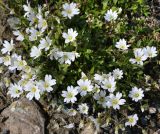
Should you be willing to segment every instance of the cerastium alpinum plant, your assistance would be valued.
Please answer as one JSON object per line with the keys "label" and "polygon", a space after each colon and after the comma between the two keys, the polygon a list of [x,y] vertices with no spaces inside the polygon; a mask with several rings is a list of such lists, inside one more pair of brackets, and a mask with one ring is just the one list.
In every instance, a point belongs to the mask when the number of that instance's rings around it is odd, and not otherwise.
{"label": "cerastium alpinum plant", "polygon": [[[155,41],[150,38],[145,37],[145,32],[142,25],[146,17],[140,18],[148,15],[148,9],[143,2],[137,1],[137,3],[131,2],[131,6],[122,0],[112,2],[105,0],[98,2],[85,1],[77,0],[73,2],[59,1],[53,1],[45,3],[38,3],[38,1],[23,3],[25,2],[17,3],[18,0],[14,0],[17,5],[9,4],[14,10],[13,16],[17,17],[19,21],[18,25],[13,30],[14,37],[9,40],[3,40],[1,51],[2,55],[0,59],[1,65],[6,68],[12,73],[18,74],[19,78],[12,81],[8,87],[8,94],[15,99],[24,96],[30,100],[34,99],[39,100],[50,94],[57,97],[59,105],[64,105],[69,116],[76,116],[77,111],[90,119],[95,124],[97,131],[101,128],[106,128],[111,125],[115,125],[115,133],[120,129],[124,131],[127,126],[132,127],[136,125],[139,120],[139,116],[140,111],[146,103],[146,99],[145,95],[150,87],[145,83],[144,68],[146,64],[155,62],[158,54],[158,46]],[[75,124],[71,124],[65,127],[73,128]],[[137,17],[135,10],[141,9]],[[139,9],[135,6],[139,4]],[[17,43],[21,46],[19,49]]]}

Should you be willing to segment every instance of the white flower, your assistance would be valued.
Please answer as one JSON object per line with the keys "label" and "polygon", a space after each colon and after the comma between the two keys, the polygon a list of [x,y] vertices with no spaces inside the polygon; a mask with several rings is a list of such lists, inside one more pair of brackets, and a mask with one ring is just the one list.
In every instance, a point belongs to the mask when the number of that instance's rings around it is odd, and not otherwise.
{"label": "white flower", "polygon": [[99,104],[101,104],[105,109],[107,105],[106,106],[108,99],[107,95],[106,97],[106,92],[104,91],[100,91],[100,93],[95,93],[93,97],[95,97],[93,98],[98,101],[96,102]]}
{"label": "white flower", "polygon": [[106,79],[103,81],[102,82],[101,88],[102,87],[104,89],[108,89],[109,92],[114,92],[116,88],[116,82],[114,77],[110,76],[110,77]]}
{"label": "white flower", "polygon": [[3,44],[4,49],[3,47],[1,50],[2,54],[4,54],[8,52],[9,55],[10,53],[13,49],[15,44],[14,45],[13,40],[12,38],[10,42],[9,42],[5,40]]}
{"label": "white flower", "polygon": [[33,80],[34,80],[36,76],[34,75],[32,71],[27,73],[22,74],[21,78],[22,76],[22,79]]}
{"label": "white flower", "polygon": [[103,77],[101,75],[97,74],[94,75],[94,80],[99,84],[103,81]]}
{"label": "white flower", "polygon": [[62,36],[65,40],[65,43],[73,42],[76,38],[77,34],[78,35],[77,31],[73,31],[73,29],[71,27],[69,30],[68,28],[68,33],[64,32],[63,31]]}
{"label": "white flower", "polygon": [[72,86],[68,86],[67,89],[67,91],[62,91],[62,95],[65,99],[64,98],[64,102],[69,103],[69,102],[74,103],[77,101],[77,98],[75,97],[78,93],[77,88],[75,88]]}
{"label": "white flower", "polygon": [[33,12],[32,7],[31,9],[30,2],[29,4],[27,0],[27,5],[23,5],[23,8],[26,13],[25,13],[24,17],[29,15],[29,14]]}
{"label": "white flower", "polygon": [[93,90],[93,86],[91,85],[91,81],[87,79],[85,80],[79,79],[81,80],[77,81],[78,87],[79,85],[78,89],[80,93],[81,96],[84,96],[88,93],[86,92],[91,92]]}
{"label": "white flower", "polygon": [[25,91],[29,91],[28,92],[26,96],[29,100],[30,100],[34,99],[32,98],[35,97],[35,99],[39,100],[40,98],[40,90],[36,84],[35,82],[30,81],[30,83],[29,81],[25,87]]}
{"label": "white flower", "polygon": [[109,102],[108,100],[107,105],[109,108],[112,107],[115,109],[120,109],[120,105],[124,105],[125,102],[127,102],[123,99],[121,99],[122,95],[122,93],[117,92],[116,95],[112,94],[109,95]]}
{"label": "white flower", "polygon": [[138,119],[138,118],[137,114],[132,115],[128,116],[128,122],[125,123],[125,126],[133,126],[137,123]]}
{"label": "white flower", "polygon": [[123,78],[123,71],[118,68],[114,70],[113,71],[113,76],[115,79],[119,79]]}
{"label": "white flower", "polygon": [[38,58],[41,54],[41,50],[35,46],[34,45],[31,49],[30,57],[34,57],[34,59]]}
{"label": "white flower", "polygon": [[140,87],[139,90],[137,87],[133,87],[129,94],[129,97],[132,98],[133,101],[137,102],[143,98],[144,96],[143,91]]}
{"label": "white flower", "polygon": [[107,74],[102,74],[102,81],[106,80],[104,79],[110,79],[108,78],[112,77],[112,73],[110,72]]}
{"label": "white flower", "polygon": [[45,81],[41,81],[40,83],[40,87],[39,87],[42,91],[46,91],[49,92],[53,90],[52,86],[56,84],[56,80],[51,78],[53,77],[50,75],[45,75]]}
{"label": "white flower", "polygon": [[80,9],[76,8],[77,4],[72,2],[73,3],[68,4],[68,3],[63,4],[63,9],[62,14],[64,17],[68,17],[70,19],[75,15],[79,14],[79,10]]}
{"label": "white flower", "polygon": [[75,51],[71,52],[64,52],[58,49],[59,48],[55,48],[53,49],[52,49],[48,55],[49,55],[51,60],[53,60],[53,56],[56,60],[59,60],[57,61],[61,64],[72,64],[70,63],[76,59],[74,58],[77,58],[81,56],[76,52]]}
{"label": "white flower", "polygon": [[23,71],[27,73],[30,73],[31,71],[31,67],[27,65],[25,67],[24,65]]}
{"label": "white flower", "polygon": [[13,54],[11,57],[11,66],[8,68],[11,70],[17,69],[18,70],[23,70],[24,68],[27,64],[25,60],[22,60],[21,56],[17,55],[18,54]]}
{"label": "white flower", "polygon": [[11,84],[11,86],[9,88],[8,94],[12,95],[10,96],[14,98],[19,98],[20,96],[23,92],[23,90],[21,86],[16,84]]}
{"label": "white flower", "polygon": [[98,93],[100,92],[100,86],[96,84],[95,83],[93,90],[93,92]]}
{"label": "white flower", "polygon": [[13,56],[10,57],[10,63],[9,70],[13,71],[14,70],[18,67],[17,66],[16,67],[14,63],[16,62],[14,61],[21,60],[21,56],[20,56],[15,53],[11,55]]}
{"label": "white flower", "polygon": [[25,60],[18,60],[14,62],[15,67],[16,65],[17,70],[23,70],[27,64]]}
{"label": "white flower", "polygon": [[81,79],[86,80],[84,79],[88,79],[85,73],[83,72],[81,72]]}
{"label": "white flower", "polygon": [[29,25],[31,26],[35,23],[37,23],[38,19],[36,16],[37,15],[33,12],[27,15],[29,16],[27,18],[30,23]]}
{"label": "white flower", "polygon": [[157,52],[156,47],[152,46],[153,47],[146,46],[148,47],[143,48],[144,54],[146,57],[152,58],[157,56]]}
{"label": "white flower", "polygon": [[29,39],[30,41],[34,41],[38,39],[36,38],[42,35],[42,31],[38,31],[38,30],[32,27],[30,30],[29,28],[27,32],[31,33],[30,34]]}
{"label": "white flower", "polygon": [[116,43],[115,47],[121,50],[127,50],[129,46],[129,44],[128,46],[125,40],[125,39],[121,39],[117,42]]}
{"label": "white flower", "polygon": [[8,55],[0,58],[0,63],[2,63],[6,66],[12,65],[11,64],[11,57]]}
{"label": "white flower", "polygon": [[130,61],[133,65],[134,64],[136,63],[140,65],[143,65],[143,61],[144,61],[148,58],[146,57],[148,56],[144,55],[144,51],[140,48],[136,48],[138,49],[134,49],[134,53],[135,59],[131,58]]}
{"label": "white flower", "polygon": [[48,55],[52,61],[54,59],[54,57],[57,61],[60,56],[57,54],[60,50],[57,48],[55,48],[51,50],[50,51]]}
{"label": "white flower", "polygon": [[116,11],[112,11],[111,9],[109,10],[108,10],[104,17],[106,21],[109,21],[107,22],[112,21],[113,21],[117,19],[118,15]]}
{"label": "white flower", "polygon": [[43,32],[47,29],[48,25],[46,20],[41,16],[43,15],[39,15],[37,16],[38,20],[38,28]]}
{"label": "white flower", "polygon": [[13,33],[16,37],[17,35],[16,40],[21,41],[25,40],[24,39],[24,37],[22,33],[18,30],[17,31],[13,31]]}
{"label": "white flower", "polygon": [[84,103],[80,105],[79,104],[78,109],[81,114],[88,114],[88,110],[89,108],[86,103]]}
{"label": "white flower", "polygon": [[27,85],[29,81],[25,79],[20,79],[22,80],[18,81],[18,85],[19,85],[24,88],[25,86],[26,88],[26,84]]}
{"label": "white flower", "polygon": [[49,50],[50,47],[52,43],[52,39],[51,41],[47,35],[45,39],[43,37],[40,41],[40,43],[38,47],[40,48],[38,49],[45,49],[45,51]]}
{"label": "white flower", "polygon": [[69,64],[70,66],[71,62],[72,62],[76,59],[75,58],[79,57],[79,54],[75,52],[65,52],[59,51],[61,52],[56,52],[54,55],[55,59],[59,59],[58,60],[60,64],[66,63],[64,64]]}

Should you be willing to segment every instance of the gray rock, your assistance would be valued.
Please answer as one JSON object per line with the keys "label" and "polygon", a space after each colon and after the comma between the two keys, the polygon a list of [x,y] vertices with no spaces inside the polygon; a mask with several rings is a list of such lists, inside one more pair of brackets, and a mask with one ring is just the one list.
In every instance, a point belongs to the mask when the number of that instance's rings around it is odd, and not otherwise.
{"label": "gray rock", "polygon": [[4,127],[3,125],[2,131],[7,130],[9,130],[10,134],[44,134],[45,128],[45,121],[44,117],[40,111],[39,107],[38,106],[35,102],[31,101],[30,101],[27,99],[23,98],[19,100],[14,102],[7,108],[1,113],[3,117],[8,117],[8,118],[4,123]]}
{"label": "gray rock", "polygon": [[157,108],[151,107],[149,109],[149,113],[151,114],[155,114],[157,110],[155,109]]}

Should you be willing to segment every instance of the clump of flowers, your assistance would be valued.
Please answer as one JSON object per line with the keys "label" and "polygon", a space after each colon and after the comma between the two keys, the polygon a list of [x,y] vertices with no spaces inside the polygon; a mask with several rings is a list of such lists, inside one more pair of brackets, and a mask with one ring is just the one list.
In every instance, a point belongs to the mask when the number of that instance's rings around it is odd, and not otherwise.
{"label": "clump of flowers", "polygon": [[[17,26],[13,31],[14,38],[4,40],[2,43],[0,63],[4,68],[12,74],[16,75],[17,79],[10,78],[11,83],[6,82],[8,93],[12,98],[17,98],[24,96],[30,100],[34,99],[39,100],[45,98],[45,96],[52,94],[58,101],[61,105],[65,105],[65,112],[70,116],[76,116],[78,112],[84,117],[88,117],[95,124],[97,131],[101,128],[113,127],[115,124],[115,131],[124,127],[130,126],[131,127],[136,126],[139,116],[135,108],[139,105],[145,105],[145,99],[147,96],[147,89],[150,85],[146,83],[144,76],[145,65],[152,62],[156,63],[156,58],[159,52],[159,46],[147,44],[148,37],[140,39],[138,35],[141,31],[135,31],[139,29],[135,26],[130,26],[129,21],[139,21],[134,18],[130,19],[129,13],[131,9],[124,10],[115,6],[120,6],[119,2],[113,6],[113,2],[108,1],[107,3],[103,2],[101,4],[96,2],[92,5],[88,4],[91,2],[68,3],[62,2],[51,2],[36,6],[28,1],[20,8],[25,12],[21,12]],[[70,129],[75,127],[75,123],[71,123],[63,127]],[[137,25],[143,22],[136,22]],[[83,3],[87,4],[85,7]],[[134,113],[131,115],[128,113]]]}
{"label": "clump of flowers", "polygon": [[150,47],[149,46],[142,48],[138,48],[134,49],[134,54],[135,58],[134,59],[132,58],[131,57],[130,61],[132,64],[136,64],[143,65],[143,62],[147,60],[147,58],[152,58],[157,56],[157,51],[155,47]]}

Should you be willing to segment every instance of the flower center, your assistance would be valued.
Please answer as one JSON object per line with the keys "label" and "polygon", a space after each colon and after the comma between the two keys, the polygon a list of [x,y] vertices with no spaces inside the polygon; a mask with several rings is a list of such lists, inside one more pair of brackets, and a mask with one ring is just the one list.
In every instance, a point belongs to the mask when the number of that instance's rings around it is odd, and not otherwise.
{"label": "flower center", "polygon": [[148,52],[148,56],[151,57],[152,57],[152,53],[150,52]]}
{"label": "flower center", "polygon": [[141,95],[139,93],[135,93],[134,96],[136,98],[137,98]]}
{"label": "flower center", "polygon": [[44,20],[43,19],[42,27],[46,27],[47,26],[47,22]]}
{"label": "flower center", "polygon": [[114,17],[111,15],[110,16],[110,20],[113,20]]}
{"label": "flower center", "polygon": [[72,36],[68,36],[68,40],[72,41],[73,37]]}
{"label": "flower center", "polygon": [[6,62],[10,61],[10,57],[9,56],[5,56],[7,57],[4,57],[4,61]]}
{"label": "flower center", "polygon": [[28,81],[27,80],[23,80],[21,83],[22,86],[25,86],[26,85]]}
{"label": "flower center", "polygon": [[113,85],[109,84],[108,83],[107,88],[112,88],[112,86]]}
{"label": "flower center", "polygon": [[40,36],[40,32],[38,30],[36,33],[36,36]]}
{"label": "flower center", "polygon": [[134,118],[129,118],[129,122],[132,123],[134,122]]}
{"label": "flower center", "polygon": [[73,97],[73,93],[69,92],[68,91],[67,98],[72,98]]}
{"label": "flower center", "polygon": [[125,47],[125,45],[123,44],[121,44],[121,49],[124,49]]}
{"label": "flower center", "polygon": [[34,17],[33,20],[34,23],[37,23],[38,21],[38,19]]}
{"label": "flower center", "polygon": [[105,98],[104,97],[100,97],[99,100],[102,104],[105,100]]}
{"label": "flower center", "polygon": [[34,94],[35,93],[37,89],[34,87],[33,86],[31,90]]}
{"label": "flower center", "polygon": [[19,93],[19,89],[17,87],[15,90],[16,95],[17,94]]}
{"label": "flower center", "polygon": [[66,14],[71,14],[72,12],[71,8],[70,10],[69,8],[66,12],[68,13]]}
{"label": "flower center", "polygon": [[141,57],[136,57],[136,61],[139,62],[141,61]]}
{"label": "flower center", "polygon": [[112,100],[112,104],[113,106],[118,104],[119,100],[115,98],[115,99]]}
{"label": "flower center", "polygon": [[85,111],[86,109],[86,107],[84,107],[83,106],[82,111]]}
{"label": "flower center", "polygon": [[63,56],[64,60],[68,60],[68,56],[66,55]]}
{"label": "flower center", "polygon": [[88,87],[87,89],[87,86],[82,86],[82,90],[85,91],[87,91]]}
{"label": "flower center", "polygon": [[47,88],[49,87],[49,84],[46,82],[45,81],[44,87]]}
{"label": "flower center", "polygon": [[19,66],[23,66],[24,65],[22,60],[20,61],[19,62]]}

